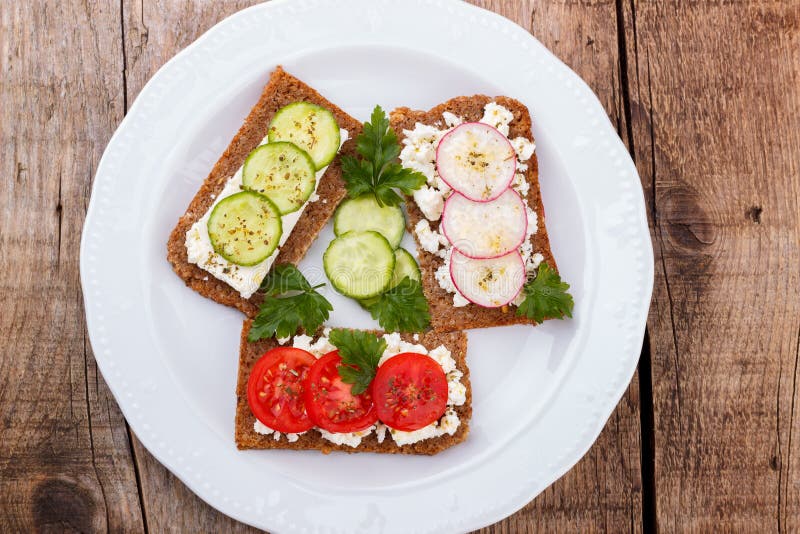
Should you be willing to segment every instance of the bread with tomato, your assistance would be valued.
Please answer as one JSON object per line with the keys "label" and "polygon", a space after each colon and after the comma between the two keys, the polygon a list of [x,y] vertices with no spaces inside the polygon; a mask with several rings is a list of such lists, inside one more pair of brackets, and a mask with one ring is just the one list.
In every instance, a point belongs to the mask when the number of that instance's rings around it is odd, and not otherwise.
{"label": "bread with tomato", "polygon": [[[246,319],[241,336],[235,426],[235,441],[239,449],[280,449],[383,453],[433,455],[464,441],[468,435],[471,415],[471,388],[466,360],[467,338],[463,332],[410,334],[366,333],[383,342],[384,351],[377,372],[362,394],[352,395],[354,385],[344,383],[338,368],[344,364],[338,355],[345,351],[332,344],[344,336],[363,334],[349,329],[322,329],[313,336],[295,336],[281,344],[274,338],[252,342],[246,339],[252,322]],[[277,431],[269,425],[278,426],[285,431]]]}

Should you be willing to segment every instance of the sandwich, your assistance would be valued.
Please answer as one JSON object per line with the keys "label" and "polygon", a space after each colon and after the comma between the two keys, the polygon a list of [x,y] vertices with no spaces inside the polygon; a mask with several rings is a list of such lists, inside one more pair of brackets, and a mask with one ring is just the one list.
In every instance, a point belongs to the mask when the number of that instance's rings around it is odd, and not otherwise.
{"label": "sandwich", "polygon": [[346,193],[341,177],[342,173],[338,154],[354,151],[354,138],[360,132],[361,124],[310,87],[279,67],[273,71],[259,99],[172,231],[167,244],[167,257],[177,275],[193,290],[219,303],[236,308],[251,317],[257,314],[260,300],[259,289],[262,281],[274,264],[295,264],[303,257]]}
{"label": "sandwich", "polygon": [[408,229],[416,240],[423,290],[430,307],[432,329],[439,332],[517,324],[537,324],[546,319],[571,316],[573,301],[559,275],[548,237],[540,189],[531,118],[526,106],[511,97],[477,95],[454,98],[427,111],[397,108],[390,115],[390,123],[403,145],[400,155],[401,165],[425,175],[427,183],[407,197]]}
{"label": "sandwich", "polygon": [[269,338],[252,342],[247,339],[253,321],[245,320],[241,336],[235,426],[235,441],[239,449],[279,449],[414,454],[433,455],[466,440],[471,414],[471,389],[466,361],[467,338],[462,332],[405,334],[327,328],[318,330],[313,336],[300,334],[284,338]]}

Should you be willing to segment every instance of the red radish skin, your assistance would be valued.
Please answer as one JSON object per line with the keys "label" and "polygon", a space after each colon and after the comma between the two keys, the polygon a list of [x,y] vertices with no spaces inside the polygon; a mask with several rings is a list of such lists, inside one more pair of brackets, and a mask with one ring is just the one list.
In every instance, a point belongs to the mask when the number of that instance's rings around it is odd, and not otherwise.
{"label": "red radish skin", "polygon": [[[443,136],[437,147],[436,154],[436,167],[439,177],[452,189],[462,194],[469,199],[478,202],[487,202],[495,199],[508,189],[514,177],[516,170],[516,152],[509,139],[495,128],[484,123],[476,122],[470,122],[459,125]],[[452,144],[457,141],[459,136],[466,135],[469,131],[487,133],[492,140],[506,147],[508,154],[501,160],[506,168],[497,169],[498,174],[494,179],[494,183],[476,184],[470,187],[470,184],[460,183],[455,169],[448,169],[449,159],[445,153],[446,149]],[[467,173],[461,173],[462,177]],[[452,166],[456,165],[453,161]]]}
{"label": "red radish skin", "polygon": [[[456,250],[452,250],[450,264],[450,276],[457,290],[468,300],[472,303],[485,308],[497,308],[511,303],[518,295],[524,286],[526,275],[524,262],[518,250],[497,258],[489,259],[473,259],[461,254]],[[466,275],[466,279],[460,279],[459,270],[488,268],[502,264],[511,269],[511,272],[505,272],[508,276],[507,284],[500,288],[505,290],[496,301],[491,301],[487,298],[482,298],[478,288],[479,282],[471,277],[465,272],[460,273]]]}
{"label": "red radish skin", "polygon": [[[471,200],[459,193],[452,193],[445,203],[441,219],[441,230],[456,250],[467,257],[475,259],[490,259],[503,256],[514,250],[518,250],[523,243],[527,234],[528,222],[525,202],[519,194],[509,187],[495,201],[477,202]],[[447,224],[461,213],[457,210],[473,210],[477,216],[470,221],[469,227],[484,229],[480,234],[490,239],[496,236],[490,235],[497,227],[496,220],[512,212],[515,206],[519,215],[519,221],[514,227],[513,239],[506,240],[505,245],[498,250],[494,251],[490,250],[491,244],[479,244],[480,239],[475,238],[471,239],[468,235],[461,235],[458,226],[450,227],[453,223]]]}

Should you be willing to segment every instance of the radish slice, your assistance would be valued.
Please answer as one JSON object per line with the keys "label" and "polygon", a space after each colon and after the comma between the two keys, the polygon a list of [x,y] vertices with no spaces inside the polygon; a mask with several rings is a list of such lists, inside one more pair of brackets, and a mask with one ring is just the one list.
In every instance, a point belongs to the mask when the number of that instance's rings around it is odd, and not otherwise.
{"label": "radish slice", "polygon": [[525,283],[526,277],[524,262],[519,252],[515,251],[497,258],[487,259],[472,259],[453,249],[450,262],[450,274],[455,286],[462,295],[471,302],[480,306],[491,308],[499,307],[507,304],[516,298]]}
{"label": "radish slice", "polygon": [[498,130],[484,123],[473,122],[463,124],[453,129],[442,138],[437,148],[436,157],[436,165],[439,176],[454,190],[475,201],[489,201],[498,197],[508,188],[514,177],[516,166],[516,153],[510,141]]}
{"label": "radish slice", "polygon": [[453,193],[445,203],[441,225],[442,230],[452,245],[461,253],[471,258],[484,259],[502,256],[520,247],[525,239],[528,224],[525,203],[517,192],[511,189],[507,189],[495,200],[484,202],[475,202],[458,193]]}

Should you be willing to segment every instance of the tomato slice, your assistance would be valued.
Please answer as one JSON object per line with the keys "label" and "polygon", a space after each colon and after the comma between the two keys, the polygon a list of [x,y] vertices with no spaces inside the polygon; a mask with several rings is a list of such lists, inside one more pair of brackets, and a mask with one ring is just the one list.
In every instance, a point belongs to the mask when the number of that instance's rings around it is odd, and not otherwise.
{"label": "tomato slice", "polygon": [[247,395],[249,407],[256,418],[271,429],[285,433],[297,433],[309,430],[314,426],[306,411],[303,393],[305,380],[311,367],[316,361],[315,357],[307,351],[291,347],[277,347],[265,353],[255,364],[248,380]]}
{"label": "tomato slice", "polygon": [[379,419],[389,427],[403,431],[413,431],[424,427],[439,419],[445,413],[448,395],[447,378],[441,366],[427,355],[408,352],[392,357],[379,367],[375,378],[372,383],[372,391]]}
{"label": "tomato slice", "polygon": [[341,361],[338,351],[332,351],[318,359],[308,373],[305,389],[305,398],[306,406],[309,416],[315,425],[328,431],[342,433],[364,430],[376,422],[378,418],[369,389],[360,395],[353,395],[351,391],[351,384],[343,382],[338,372]]}

